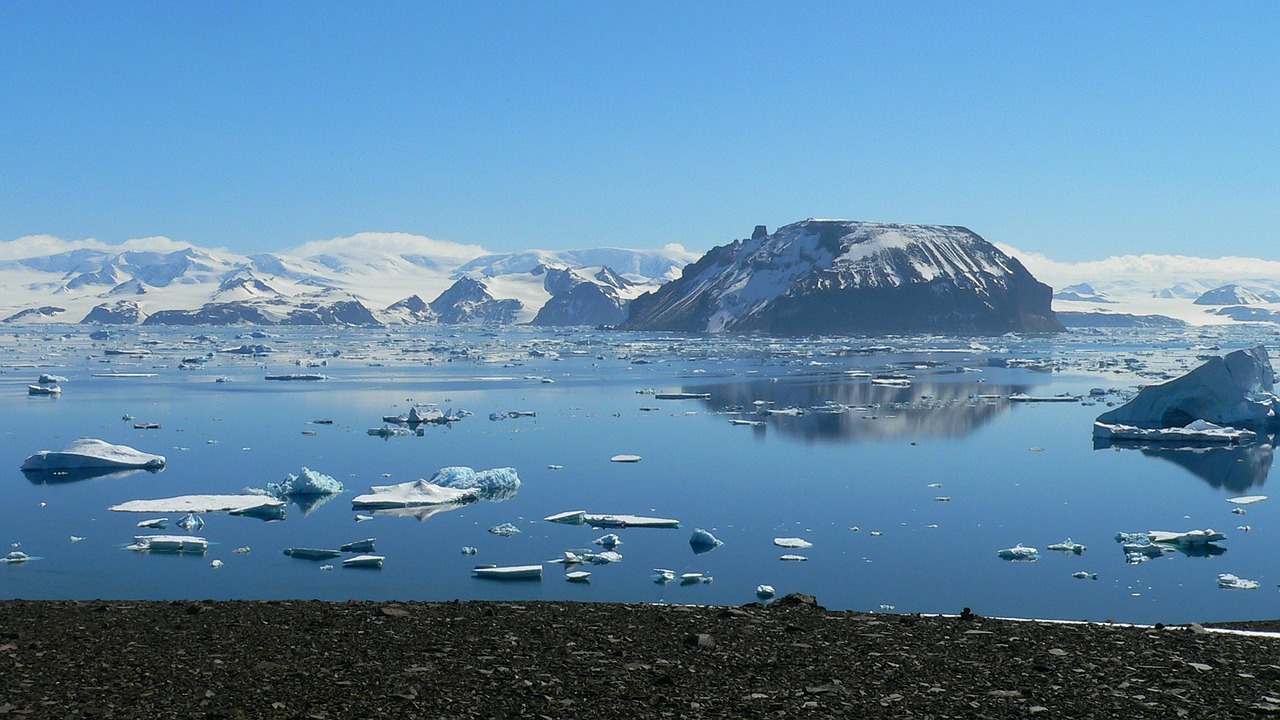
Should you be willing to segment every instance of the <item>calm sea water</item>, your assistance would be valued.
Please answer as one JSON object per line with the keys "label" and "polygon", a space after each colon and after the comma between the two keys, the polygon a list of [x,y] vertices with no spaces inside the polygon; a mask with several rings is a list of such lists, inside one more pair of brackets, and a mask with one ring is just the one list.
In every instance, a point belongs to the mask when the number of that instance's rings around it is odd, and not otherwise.
{"label": "calm sea water", "polygon": [[[737,604],[754,600],[757,584],[814,594],[828,608],[954,613],[967,606],[982,614],[1148,622],[1280,617],[1280,497],[1231,515],[1227,497],[1265,493],[1272,446],[1197,451],[1094,450],[1091,421],[1120,395],[1082,403],[1012,404],[1006,397],[1127,389],[1195,367],[1198,357],[1276,340],[1275,333],[1252,330],[1064,335],[1050,338],[714,339],[588,332],[376,332],[321,336],[296,331],[266,339],[239,340],[223,329],[200,341],[183,331],[124,332],[106,341],[92,341],[82,327],[11,333],[0,340],[0,457],[7,469],[0,486],[0,551],[16,544],[34,560],[0,567],[0,596],[12,598],[127,598],[518,599]],[[196,493],[230,493],[280,480],[304,466],[338,477],[349,491],[306,511],[294,504],[280,523],[208,513],[202,534],[212,545],[204,556],[148,554],[125,550],[145,516],[107,511],[115,503]],[[516,468],[524,484],[513,499],[461,506],[426,519],[383,517],[357,523],[349,499],[375,485],[414,480],[451,465]],[[544,522],[542,517],[569,509],[678,518],[681,529],[620,529],[622,562],[594,567],[590,584],[565,583],[562,565],[547,564],[542,582],[502,583],[471,578],[471,566],[543,563],[611,531]],[[86,435],[168,456],[167,469],[48,484],[17,470],[25,457]],[[1226,532],[1225,553],[1201,558],[1175,554],[1130,566],[1112,537],[1119,531],[1203,529]],[[384,570],[333,569],[282,555],[286,547],[332,547],[376,536]],[[474,413],[451,427],[427,427],[422,436],[379,438],[365,432],[417,402]],[[217,353],[202,369],[180,370],[181,359],[253,341],[275,348],[266,359]],[[25,389],[43,371],[67,376],[62,398],[29,397]],[[710,584],[654,584],[652,568],[707,574]],[[1042,550],[1037,563],[1006,563],[995,554],[1019,542]],[[1219,590],[1215,578],[1224,571],[1262,582],[1257,591]],[[725,545],[697,555],[687,542],[694,528],[710,530]],[[266,372],[305,372],[328,374],[324,382],[268,383]],[[910,375],[910,388],[875,386],[865,373]],[[1068,537],[1089,547],[1081,556],[1051,552],[1044,547]],[[710,400],[658,400],[646,390],[710,393]],[[775,547],[775,537],[804,537],[813,547],[796,551]],[[106,355],[106,349],[150,348],[147,359]],[[504,539],[487,530],[506,521],[522,531]],[[761,408],[804,408],[804,415],[757,415]],[[147,378],[92,377],[111,370],[156,374]],[[639,464],[611,463],[611,455],[640,454]],[[763,420],[764,427],[731,425],[732,417]],[[489,420],[514,410],[537,416]],[[1098,573],[1097,581],[1072,578],[1076,571]],[[787,552],[805,555],[806,562],[780,561]],[[135,430],[134,422],[160,423],[160,429]]]}

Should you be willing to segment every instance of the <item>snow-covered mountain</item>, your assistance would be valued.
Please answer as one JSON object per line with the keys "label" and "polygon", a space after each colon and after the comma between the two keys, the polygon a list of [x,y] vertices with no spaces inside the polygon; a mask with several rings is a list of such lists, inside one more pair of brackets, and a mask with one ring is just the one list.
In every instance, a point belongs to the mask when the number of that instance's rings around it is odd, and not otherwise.
{"label": "snow-covered mountain", "polygon": [[1239,305],[1255,305],[1267,302],[1259,294],[1237,284],[1232,283],[1215,288],[1206,292],[1193,301],[1196,305],[1226,306]]}
{"label": "snow-covered mountain", "polygon": [[[695,256],[676,244],[648,251],[613,248],[492,254],[482,248],[400,233],[366,233],[308,244],[282,252],[242,255],[153,237],[112,247],[93,241],[71,243],[53,238],[31,237],[0,244],[0,320],[11,323],[78,322],[176,324],[312,324],[365,325],[381,323],[460,322],[532,322],[555,294],[554,289],[568,292],[583,282],[610,289],[623,302],[672,278]],[[466,298],[476,288],[450,290],[463,279],[482,283],[490,300],[508,309],[492,315]],[[471,303],[470,309],[436,313],[425,299],[444,296],[442,306]],[[572,312],[555,315],[564,322],[575,321]],[[552,284],[548,272],[564,275]]]}
{"label": "snow-covered mountain", "polygon": [[783,227],[771,234],[759,227],[752,237],[712,249],[698,262],[686,268],[680,278],[632,302],[630,316],[623,328],[704,332],[759,331],[779,334],[1039,331],[1061,329],[1050,308],[1051,288],[1039,282],[1017,261],[966,228],[810,219]]}

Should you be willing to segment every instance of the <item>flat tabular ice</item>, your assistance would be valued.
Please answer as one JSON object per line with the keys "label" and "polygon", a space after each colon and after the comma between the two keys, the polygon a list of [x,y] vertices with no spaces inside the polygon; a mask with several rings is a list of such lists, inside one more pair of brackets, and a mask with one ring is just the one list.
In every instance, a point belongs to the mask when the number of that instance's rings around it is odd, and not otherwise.
{"label": "flat tabular ice", "polygon": [[189,553],[203,554],[207,550],[208,542],[205,538],[193,536],[165,535],[142,535],[134,537],[134,543],[127,548],[138,551]]}
{"label": "flat tabular ice", "polygon": [[773,538],[773,543],[775,546],[792,549],[802,549],[812,547],[812,543],[801,538],[789,537]]}
{"label": "flat tabular ice", "polygon": [[1051,544],[1047,546],[1047,550],[1062,552],[1070,552],[1076,554],[1081,554],[1088,548],[1084,545],[1072,541],[1070,537],[1062,542]]}
{"label": "flat tabular ice", "polygon": [[1243,496],[1228,498],[1227,502],[1238,505],[1245,505],[1265,501],[1268,496],[1262,495],[1251,495],[1249,496]]}
{"label": "flat tabular ice", "polygon": [[1259,436],[1255,432],[1245,429],[1239,429],[1216,424],[1198,419],[1182,427],[1158,428],[1142,428],[1130,425],[1095,422],[1093,434],[1096,439],[1187,445],[1221,445],[1253,442]]}
{"label": "flat tabular ice", "polygon": [[64,469],[101,468],[131,468],[158,469],[164,467],[166,460],[163,456],[145,453],[123,445],[114,445],[98,439],[88,438],[79,438],[60,451],[42,450],[26,458],[21,469],[25,471],[40,471]]}
{"label": "flat tabular ice", "polygon": [[1274,374],[1265,347],[1260,346],[1250,349],[1233,352],[1223,357],[1213,357],[1203,365],[1176,379],[1143,387],[1135,397],[1123,406],[1099,415],[1097,422],[1106,425],[1126,425],[1144,428],[1182,428],[1199,419],[1218,425],[1262,429],[1273,427],[1276,422],[1276,398],[1273,385]]}
{"label": "flat tabular ice", "polygon": [[189,513],[230,512],[244,514],[253,513],[259,511],[282,512],[286,504],[282,501],[262,495],[242,494],[240,495],[191,495],[151,500],[136,500],[111,506],[110,510],[120,512],[158,513]]}
{"label": "flat tabular ice", "polygon": [[620,463],[635,463],[640,462],[642,458],[638,455],[622,454],[621,454],[610,457],[611,462]]}

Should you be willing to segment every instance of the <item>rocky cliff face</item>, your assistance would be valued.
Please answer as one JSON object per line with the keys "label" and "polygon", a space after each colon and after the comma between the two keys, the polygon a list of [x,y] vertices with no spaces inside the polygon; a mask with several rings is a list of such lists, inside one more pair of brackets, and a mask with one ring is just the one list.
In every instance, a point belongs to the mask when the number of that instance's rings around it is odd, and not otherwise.
{"label": "rocky cliff face", "polygon": [[470,278],[464,277],[456,282],[430,303],[430,309],[436,316],[439,322],[447,324],[509,324],[513,322],[517,313],[522,307],[521,303],[514,299],[496,299],[489,293],[486,283]]}
{"label": "rocky cliff face", "polygon": [[808,334],[882,334],[928,332],[992,334],[1013,331],[1053,331],[1062,329],[1050,307],[1052,289],[1036,280],[1019,262],[972,232],[961,227],[890,224],[836,220],[806,220],[763,235],[759,227],[752,238],[716,248],[685,269],[680,278],[633,301],[623,328],[696,332],[763,332],[785,335]]}

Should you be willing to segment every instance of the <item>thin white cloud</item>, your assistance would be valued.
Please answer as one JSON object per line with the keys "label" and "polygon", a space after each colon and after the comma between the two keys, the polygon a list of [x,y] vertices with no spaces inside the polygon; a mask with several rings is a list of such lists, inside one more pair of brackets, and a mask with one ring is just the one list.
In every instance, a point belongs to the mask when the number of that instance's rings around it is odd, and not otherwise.
{"label": "thin white cloud", "polygon": [[320,255],[366,255],[371,247],[379,252],[453,259],[463,262],[490,253],[482,247],[432,239],[425,236],[395,232],[363,232],[350,236],[310,242],[285,250],[279,253],[299,257],[312,257]]}
{"label": "thin white cloud", "polygon": [[1252,279],[1280,281],[1280,261],[1236,256],[1210,258],[1180,255],[1161,255],[1153,254],[1113,256],[1099,260],[1070,263],[1057,261],[1040,253],[1023,251],[1008,245],[996,243],[1002,251],[1017,258],[1038,279],[1056,288],[1083,282],[1100,283],[1147,281],[1153,287],[1163,287],[1179,281],[1195,280],[1225,283]]}
{"label": "thin white cloud", "polygon": [[128,251],[171,252],[192,247],[191,243],[173,240],[163,236],[158,236],[130,239],[116,245],[111,245],[93,238],[78,240],[67,240],[50,235],[31,235],[21,237],[11,241],[0,242],[0,260],[15,260],[52,255],[82,249],[92,249],[115,253]]}

